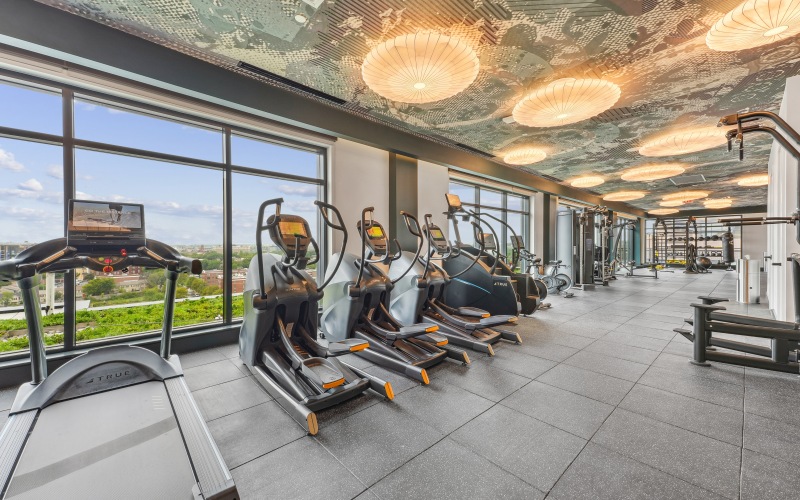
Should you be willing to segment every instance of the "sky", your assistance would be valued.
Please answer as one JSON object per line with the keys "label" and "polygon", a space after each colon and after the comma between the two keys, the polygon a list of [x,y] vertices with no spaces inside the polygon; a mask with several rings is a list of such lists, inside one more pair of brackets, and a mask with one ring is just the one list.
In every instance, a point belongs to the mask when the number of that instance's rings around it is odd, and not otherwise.
{"label": "sky", "polygon": [[[76,198],[82,199],[144,203],[147,236],[174,245],[221,245],[223,234],[223,175],[221,171],[85,150],[75,150]],[[36,242],[63,236],[63,155],[61,147],[0,137],[0,243],[19,242]],[[87,101],[75,102],[75,134],[76,138],[220,162],[223,155],[223,137],[220,131],[128,112]],[[286,201],[282,211],[302,216],[309,220],[315,239],[317,214],[313,201],[318,197],[318,186],[243,174],[233,174],[233,244],[238,245],[254,244],[258,206],[267,199],[283,197]],[[60,135],[62,131],[61,96],[0,83],[0,126],[10,127]],[[255,168],[316,177],[318,158],[315,154],[234,135],[231,148],[233,164]]]}

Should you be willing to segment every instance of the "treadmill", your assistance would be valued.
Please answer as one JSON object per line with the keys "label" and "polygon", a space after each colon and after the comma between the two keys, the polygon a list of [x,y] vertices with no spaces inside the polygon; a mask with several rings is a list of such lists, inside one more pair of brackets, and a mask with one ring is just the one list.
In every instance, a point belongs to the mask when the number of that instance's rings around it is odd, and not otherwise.
{"label": "treadmill", "polygon": [[[202,262],[181,256],[177,250],[163,243],[146,238],[143,205],[70,200],[68,236],[34,245],[10,260],[0,262],[0,281],[17,281],[23,297],[30,342],[32,381],[20,386],[7,421],[0,434],[0,499],[187,499],[238,499],[238,494],[231,475],[186,384],[178,357],[170,353],[176,284],[179,273],[201,273]],[[165,268],[165,305],[160,354],[137,346],[123,345],[96,348],[74,358],[48,376],[38,292],[38,274],[84,268],[103,273],[125,270],[130,266]]]}

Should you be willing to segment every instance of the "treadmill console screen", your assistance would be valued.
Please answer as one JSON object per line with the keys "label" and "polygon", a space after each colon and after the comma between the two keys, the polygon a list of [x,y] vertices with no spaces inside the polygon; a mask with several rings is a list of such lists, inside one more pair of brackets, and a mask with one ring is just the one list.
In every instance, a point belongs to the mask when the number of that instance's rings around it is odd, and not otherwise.
{"label": "treadmill console screen", "polygon": [[459,196],[455,194],[449,194],[449,192],[446,196],[448,205],[451,210],[456,210],[461,209],[462,205]]}
{"label": "treadmill console screen", "polygon": [[280,220],[279,225],[280,231],[284,237],[288,236],[293,237],[299,236],[303,238],[307,238],[308,236],[303,222],[295,221],[286,221]]}
{"label": "treadmill console screen", "polygon": [[70,205],[68,227],[68,244],[79,249],[102,253],[106,250],[138,248],[146,243],[143,205],[137,204],[101,202],[97,201],[71,200]]}
{"label": "treadmill console screen", "polygon": [[382,227],[374,223],[367,231],[367,236],[372,240],[376,240],[385,239],[386,237]]}
{"label": "treadmill console screen", "polygon": [[430,228],[429,232],[431,236],[434,240],[445,240],[445,238],[441,229],[437,228]]}

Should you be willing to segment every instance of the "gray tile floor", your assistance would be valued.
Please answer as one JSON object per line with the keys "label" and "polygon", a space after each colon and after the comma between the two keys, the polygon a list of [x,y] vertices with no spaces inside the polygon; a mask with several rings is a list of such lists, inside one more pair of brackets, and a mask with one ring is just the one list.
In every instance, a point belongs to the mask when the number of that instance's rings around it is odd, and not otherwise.
{"label": "gray tile floor", "polygon": [[[187,380],[245,499],[497,498],[554,499],[730,498],[735,499],[797,498],[800,490],[800,377],[718,364],[706,369],[688,364],[692,344],[672,332],[690,312],[689,304],[700,294],[735,296],[735,274],[718,271],[708,275],[661,274],[660,280],[620,278],[609,287],[577,293],[575,299],[552,298],[553,308],[523,319],[516,328],[523,336],[523,345],[499,344],[493,358],[470,352],[473,362],[468,368],[449,361],[430,370],[432,382],[426,387],[359,360],[369,371],[391,380],[397,395],[392,403],[370,393],[319,414],[320,434],[310,438],[271,399],[238,362],[236,345],[182,355]],[[767,307],[727,304],[730,311],[768,317]],[[13,390],[0,391],[0,422],[10,406]]]}

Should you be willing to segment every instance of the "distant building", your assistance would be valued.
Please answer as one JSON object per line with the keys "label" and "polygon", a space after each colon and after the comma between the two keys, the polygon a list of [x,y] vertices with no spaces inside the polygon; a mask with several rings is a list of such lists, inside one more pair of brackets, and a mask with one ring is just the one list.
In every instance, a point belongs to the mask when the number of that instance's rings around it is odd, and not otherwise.
{"label": "distant building", "polygon": [[[224,272],[220,270],[213,270],[209,271],[204,271],[200,276],[208,286],[218,287],[224,290]],[[233,271],[232,280],[232,289],[233,293],[243,293],[246,280],[247,269],[237,269]]]}

